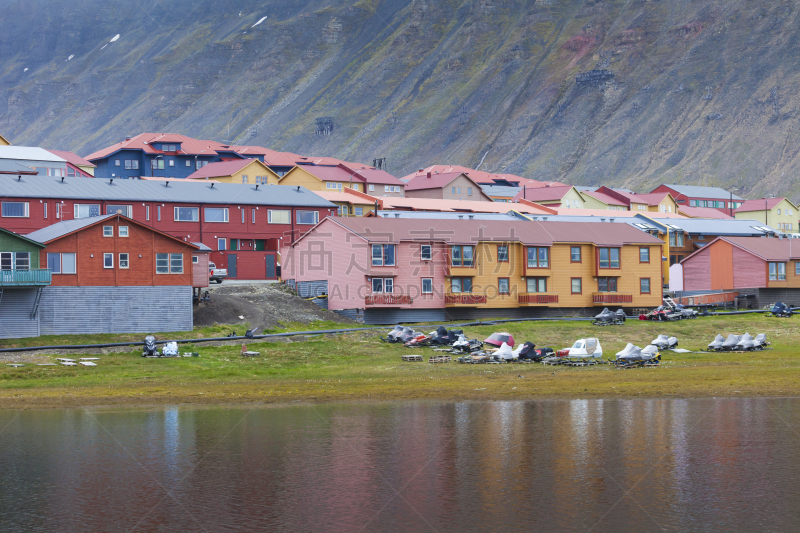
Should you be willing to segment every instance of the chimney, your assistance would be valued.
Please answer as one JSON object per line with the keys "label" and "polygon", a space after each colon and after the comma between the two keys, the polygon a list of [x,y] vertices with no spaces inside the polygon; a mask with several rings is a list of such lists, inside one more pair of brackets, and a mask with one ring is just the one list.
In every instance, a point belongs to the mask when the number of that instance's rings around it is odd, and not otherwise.
{"label": "chimney", "polygon": [[131,136],[126,136],[125,140],[127,141],[131,140]]}
{"label": "chimney", "polygon": [[432,175],[431,172],[427,172],[427,178],[431,178]]}
{"label": "chimney", "polygon": [[420,174],[424,172],[424,169],[423,168],[419,168],[418,173],[420,173]]}

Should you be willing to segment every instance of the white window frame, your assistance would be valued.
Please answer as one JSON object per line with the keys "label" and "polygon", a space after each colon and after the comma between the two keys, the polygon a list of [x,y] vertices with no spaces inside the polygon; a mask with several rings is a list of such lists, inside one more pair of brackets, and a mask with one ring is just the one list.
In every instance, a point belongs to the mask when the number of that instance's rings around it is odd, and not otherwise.
{"label": "white window frame", "polygon": [[[60,253],[46,253],[46,267],[50,269],[52,274],[62,274],[62,258]],[[57,257],[58,263],[57,270],[50,267],[50,260],[51,256],[55,258]]]}
{"label": "white window frame", "polygon": [[168,162],[168,166],[170,167],[174,167],[175,166],[175,162],[174,159],[170,159]]}
{"label": "white window frame", "polygon": [[150,219],[150,207],[148,204],[146,207],[146,221],[149,221]]}
{"label": "white window frame", "polygon": [[[114,254],[112,253],[104,253],[103,256],[103,268],[106,269],[113,269],[114,267]],[[107,261],[110,257],[111,265],[109,266],[107,265]]]}
{"label": "white window frame", "polygon": [[[422,278],[421,281],[421,294],[433,294],[433,278]],[[430,287],[429,286],[429,290],[426,290],[425,286],[427,281],[428,282]]]}
{"label": "white window frame", "polygon": [[43,218],[48,218],[48,204],[49,203],[45,202],[43,204]]}
{"label": "white window frame", "polygon": [[[61,274],[66,274],[73,275],[77,273],[77,254],[73,252],[69,253],[60,253],[61,257],[60,261],[61,265]],[[64,260],[65,256],[72,256],[72,271],[66,271],[65,264]]]}
{"label": "white window frame", "polygon": [[[291,224],[291,210],[279,210],[268,210],[268,224]],[[282,214],[286,213],[286,222],[280,221],[274,221],[273,218],[274,218],[273,213]]]}
{"label": "white window frame", "polygon": [[[174,209],[174,222],[199,222],[199,207],[179,207],[175,206]],[[197,215],[191,219],[180,219],[179,216],[180,210],[189,210]]]}
{"label": "white window frame", "polygon": [[[129,254],[127,253],[120,253],[119,256],[118,260],[118,264],[120,269],[129,269]],[[124,255],[124,260],[123,258]]]}
{"label": "white window frame", "polygon": [[[132,217],[132,205],[120,204],[113,204],[109,205],[106,205],[106,213],[104,214],[122,214],[127,217],[130,218]],[[122,213],[114,213],[116,212],[109,213],[108,211],[111,206],[122,207],[124,207],[126,212]]]}
{"label": "white window frame", "polygon": [[256,210],[255,208],[251,208],[251,223],[254,224],[256,223]]}
{"label": "white window frame", "polygon": [[[316,225],[319,221],[319,215],[318,211],[300,210],[296,210],[296,223],[299,225]],[[313,222],[300,222],[300,214],[306,214],[311,212],[313,215]]]}
{"label": "white window frame", "polygon": [[193,255],[192,258],[192,264],[199,264],[199,256]]}
{"label": "white window frame", "polygon": [[[229,223],[229,208],[214,208],[204,207],[204,222],[209,223]],[[209,210],[216,211],[221,211],[223,215],[223,220],[209,220],[208,216],[209,214]]]}
{"label": "white window frame", "polygon": [[248,182],[248,176],[246,175],[242,175],[242,184],[247,184]]}
{"label": "white window frame", "polygon": [[29,218],[29,202],[10,202],[3,202],[1,207],[0,205],[0,210],[7,204],[24,204],[24,215],[20,216],[14,215],[8,215],[2,214],[2,218]]}
{"label": "white window frame", "polygon": [[[169,268],[170,274],[184,274],[184,267],[183,254],[181,253],[176,254],[172,252],[169,256]],[[173,269],[173,263],[178,257],[180,260],[180,269]]]}
{"label": "white window frame", "polygon": [[374,189],[374,184],[369,184],[369,190],[370,192],[374,192],[375,188]]}
{"label": "white window frame", "polygon": [[119,226],[118,229],[118,233],[119,237],[123,237],[125,238],[129,237],[129,226]]}
{"label": "white window frame", "polygon": [[354,210],[356,216],[363,216],[363,208],[361,207],[355,207]]}
{"label": "white window frame", "polygon": [[[420,248],[420,259],[423,261],[431,261],[432,259],[432,245],[428,244],[423,244]],[[425,252],[427,248],[427,255]]]}
{"label": "white window frame", "polygon": [[78,216],[79,214],[80,208],[85,207],[89,207],[96,206],[98,209],[98,215],[101,213],[100,204],[79,204],[75,203],[77,204],[73,204],[73,218],[77,219],[80,218],[91,218],[87,217]]}
{"label": "white window frame", "polygon": [[[217,241],[218,251],[225,251],[227,246],[227,239],[225,238],[217,238]],[[220,247],[220,243],[222,243],[222,247]]]}
{"label": "white window frame", "polygon": [[114,234],[113,230],[113,226],[103,226],[103,237],[112,237],[113,239]]}

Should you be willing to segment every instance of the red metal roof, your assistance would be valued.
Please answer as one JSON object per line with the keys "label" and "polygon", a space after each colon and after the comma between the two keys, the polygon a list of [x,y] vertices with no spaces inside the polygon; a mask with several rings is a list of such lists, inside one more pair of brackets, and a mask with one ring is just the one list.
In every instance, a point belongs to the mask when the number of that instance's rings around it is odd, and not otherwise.
{"label": "red metal roof", "polygon": [[72,152],[66,151],[50,150],[46,150],[51,153],[60,157],[75,166],[86,166],[93,167],[97,166],[92,163]]}
{"label": "red metal roof", "polygon": [[777,206],[781,202],[787,198],[784,197],[777,198],[755,199],[746,201],[738,208],[733,211],[737,212],[747,212],[771,210]]}
{"label": "red metal roof", "polygon": [[516,211],[525,214],[533,214],[540,215],[555,214],[554,209],[549,209],[531,202],[510,203],[468,200],[456,200],[384,196],[378,199],[382,209],[393,210],[431,211],[448,212],[502,213]]}
{"label": "red metal roof", "polygon": [[440,241],[456,243],[475,243],[481,241],[518,242],[533,245],[551,245],[557,242],[587,242],[602,246],[615,246],[627,244],[643,244],[662,245],[662,241],[626,224],[620,223],[599,224],[590,222],[512,221],[446,219],[360,218],[356,217],[344,219],[338,218],[334,220],[367,240],[375,242],[424,241]]}
{"label": "red metal roof", "polygon": [[694,253],[686,257],[684,261],[693,256],[708,250],[717,240],[724,240],[738,247],[767,261],[777,261],[782,262],[800,258],[800,244],[794,244],[792,239],[787,239],[756,237],[733,237],[725,236],[718,238]]}
{"label": "red metal roof", "polygon": [[205,140],[200,140],[178,134],[148,133],[142,133],[129,139],[107,147],[85,157],[88,161],[104,158],[120,150],[126,149],[141,150],[149,154],[158,154],[164,151],[156,149],[151,145],[162,142],[182,145],[179,153],[190,155],[217,155],[216,148],[223,150],[228,147],[215,141]]}
{"label": "red metal roof", "polygon": [[549,185],[552,186],[564,185],[558,182],[545,182],[534,180],[511,174],[495,173],[472,169],[461,165],[432,165],[424,169],[400,178],[403,181],[407,182],[417,177],[426,176],[428,172],[433,174],[464,173],[474,181],[479,184],[493,184],[495,179],[510,181],[519,182],[519,186],[525,186],[533,188],[541,187]]}
{"label": "red metal roof", "polygon": [[615,205],[628,207],[629,204],[611,196],[601,192],[593,191],[581,191],[581,194],[587,195],[609,205]]}
{"label": "red metal roof", "polygon": [[[679,213],[691,218],[725,219],[730,220],[734,218],[716,208],[690,207],[679,205],[678,208]],[[661,216],[663,213],[659,213]]]}
{"label": "red metal roof", "polygon": [[[451,182],[463,174],[462,172],[450,172],[437,174],[432,173],[429,178],[427,174],[415,177],[406,183],[405,190],[408,191],[418,190],[435,189],[446,187]],[[476,187],[479,187],[476,182]]]}

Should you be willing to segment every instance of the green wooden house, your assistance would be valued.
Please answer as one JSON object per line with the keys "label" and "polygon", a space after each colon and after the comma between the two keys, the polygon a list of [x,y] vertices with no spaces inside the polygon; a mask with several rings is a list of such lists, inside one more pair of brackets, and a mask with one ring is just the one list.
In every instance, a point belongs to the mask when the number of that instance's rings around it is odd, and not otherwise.
{"label": "green wooden house", "polygon": [[39,263],[40,250],[46,247],[42,244],[0,227],[0,338],[17,338],[39,336],[39,322],[38,309],[43,287],[50,285],[51,273],[49,269],[41,269]]}

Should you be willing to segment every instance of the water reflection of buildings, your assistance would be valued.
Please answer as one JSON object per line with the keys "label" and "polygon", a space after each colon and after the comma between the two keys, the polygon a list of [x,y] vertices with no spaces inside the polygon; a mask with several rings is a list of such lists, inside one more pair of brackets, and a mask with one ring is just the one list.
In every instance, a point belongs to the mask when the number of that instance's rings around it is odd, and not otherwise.
{"label": "water reflection of buildings", "polygon": [[[717,530],[792,530],[800,514],[794,487],[800,450],[797,436],[784,420],[797,421],[800,403],[795,400],[742,399],[654,400],[583,400],[569,401],[364,404],[246,410],[230,409],[99,412],[23,412],[9,432],[1,436],[5,453],[0,455],[0,484],[5,498],[0,507],[0,523],[12,530],[94,531],[130,528],[148,512],[142,529],[207,530],[358,530],[367,523],[366,531],[431,529],[467,531],[504,530],[546,531],[587,530],[603,518],[597,530],[692,530],[709,523]],[[177,504],[162,488],[173,489]]]}

